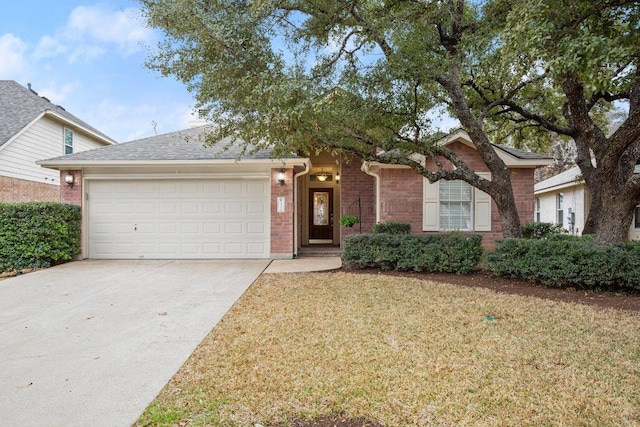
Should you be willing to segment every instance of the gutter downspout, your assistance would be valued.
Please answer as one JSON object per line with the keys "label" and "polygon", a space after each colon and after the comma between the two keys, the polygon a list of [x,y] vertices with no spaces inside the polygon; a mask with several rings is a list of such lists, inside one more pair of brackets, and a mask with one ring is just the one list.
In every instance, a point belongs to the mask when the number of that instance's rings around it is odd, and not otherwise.
{"label": "gutter downspout", "polygon": [[298,207],[299,209],[298,200],[298,177],[305,175],[309,173],[311,169],[311,162],[307,161],[305,164],[305,169],[297,174],[294,174],[293,183],[293,187],[294,193],[293,197],[294,209],[294,243],[293,256],[294,260],[297,256],[298,250],[298,242],[299,238],[298,227]]}
{"label": "gutter downspout", "polygon": [[375,205],[376,209],[376,223],[382,222],[380,220],[380,178],[379,174],[375,173],[370,170],[371,164],[370,162],[363,162],[361,169],[365,174],[375,177],[375,193],[376,201]]}

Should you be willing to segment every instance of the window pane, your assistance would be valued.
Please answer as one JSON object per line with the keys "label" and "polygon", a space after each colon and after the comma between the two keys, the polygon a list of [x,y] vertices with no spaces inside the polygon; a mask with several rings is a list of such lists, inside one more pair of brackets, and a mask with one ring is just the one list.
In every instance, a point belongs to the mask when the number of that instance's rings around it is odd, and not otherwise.
{"label": "window pane", "polygon": [[73,133],[70,129],[65,129],[64,132],[64,153],[67,154],[72,154],[73,152]]}
{"label": "window pane", "polygon": [[634,227],[635,228],[640,228],[640,206],[635,208]]}
{"label": "window pane", "polygon": [[439,185],[440,211],[440,229],[445,230],[472,230],[472,213],[473,187],[465,182],[460,180],[448,181],[442,180]]}

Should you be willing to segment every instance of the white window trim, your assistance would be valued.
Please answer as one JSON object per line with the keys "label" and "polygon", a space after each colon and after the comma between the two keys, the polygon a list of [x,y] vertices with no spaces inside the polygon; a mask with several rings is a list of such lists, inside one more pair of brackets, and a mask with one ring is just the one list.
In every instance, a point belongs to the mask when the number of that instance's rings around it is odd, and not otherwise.
{"label": "white window trim", "polygon": [[[65,155],[69,154],[73,154],[74,150],[74,134],[73,130],[70,129],[65,127],[63,131],[63,154]],[[71,135],[71,143],[69,146],[71,149],[71,153],[67,153],[67,133],[68,131]]]}
{"label": "white window trim", "polygon": [[[564,226],[564,193],[557,193],[556,196],[556,223],[561,226]],[[562,205],[560,202],[560,198],[562,198]]]}
{"label": "white window trim", "polygon": [[[423,182],[423,231],[440,231],[440,221],[439,182],[431,183],[424,177]],[[474,226],[472,231],[491,231],[491,197],[482,191],[474,187],[472,219]],[[490,180],[492,175],[487,172],[476,172],[481,177]]]}

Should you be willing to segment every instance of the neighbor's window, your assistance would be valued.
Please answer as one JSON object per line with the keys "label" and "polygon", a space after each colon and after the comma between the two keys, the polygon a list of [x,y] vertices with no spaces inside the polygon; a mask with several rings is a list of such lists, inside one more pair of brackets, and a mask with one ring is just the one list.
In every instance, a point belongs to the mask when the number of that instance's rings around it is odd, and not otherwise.
{"label": "neighbor's window", "polygon": [[563,197],[563,193],[559,193],[557,196],[557,224],[562,226],[563,225],[564,213],[563,209],[564,205]]}
{"label": "neighbor's window", "polygon": [[540,222],[540,214],[541,216],[540,209],[540,198],[538,197],[534,200],[536,201],[535,220],[536,222]]}
{"label": "neighbor's window", "polygon": [[64,129],[64,154],[72,154],[73,152],[73,133],[72,131],[68,129]]}
{"label": "neighbor's window", "polygon": [[639,229],[640,229],[640,206],[638,206],[635,208],[634,221],[634,228]]}
{"label": "neighbor's window", "polygon": [[466,182],[458,180],[451,181],[441,180],[439,187],[439,198],[440,202],[439,217],[440,230],[472,230],[472,219],[473,187]]}

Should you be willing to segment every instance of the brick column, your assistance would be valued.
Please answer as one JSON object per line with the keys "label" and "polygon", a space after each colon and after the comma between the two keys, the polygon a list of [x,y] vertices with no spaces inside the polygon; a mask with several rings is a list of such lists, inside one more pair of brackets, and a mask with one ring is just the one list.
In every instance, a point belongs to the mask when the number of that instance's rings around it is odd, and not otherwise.
{"label": "brick column", "polygon": [[[74,205],[82,206],[82,171],[76,170],[72,171],[60,170],[60,199],[61,203],[76,204]],[[74,183],[73,187],[69,187],[69,186],[65,181],[65,177],[69,171],[74,177]]]}
{"label": "brick column", "polygon": [[[270,203],[271,219],[271,258],[282,259],[286,259],[293,258],[294,250],[294,213],[293,198],[294,192],[293,179],[294,173],[293,169],[284,169],[285,181],[284,185],[280,185],[278,178],[279,168],[275,168],[271,170],[271,199]],[[278,212],[278,198],[284,198],[284,212]]]}

